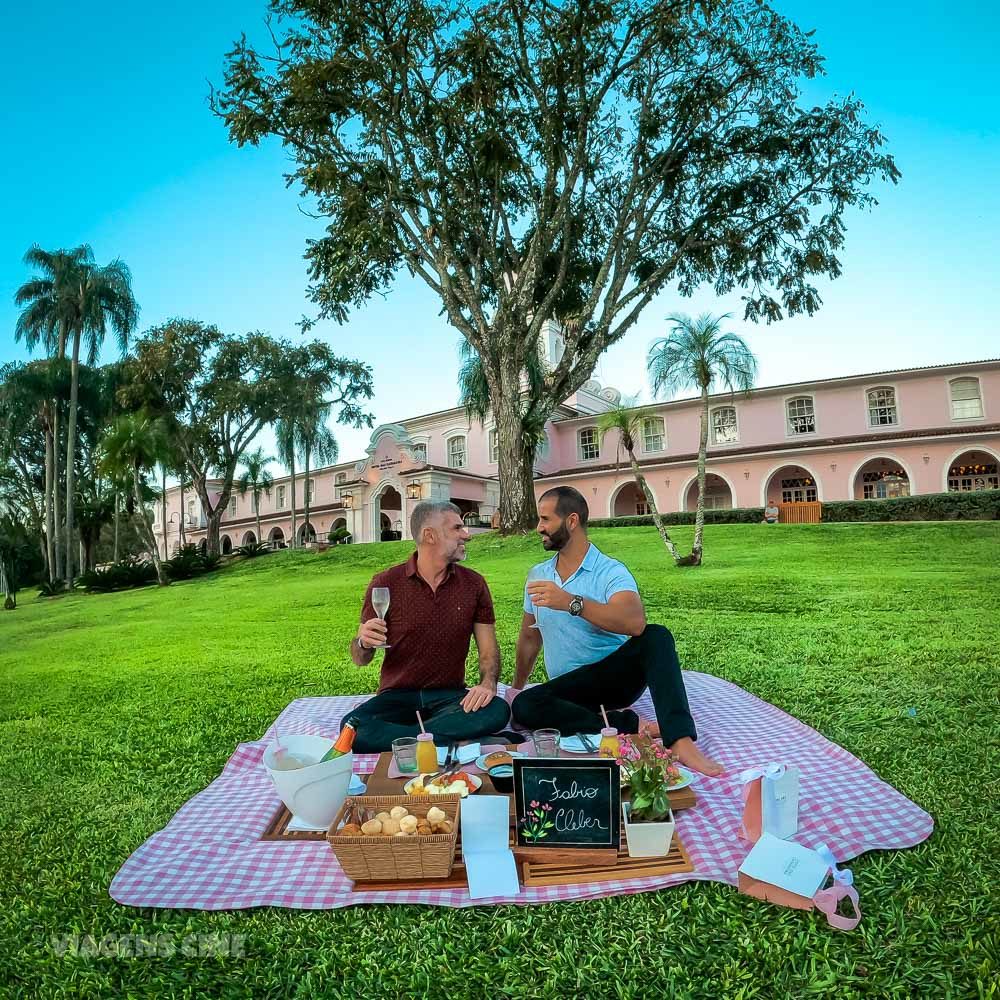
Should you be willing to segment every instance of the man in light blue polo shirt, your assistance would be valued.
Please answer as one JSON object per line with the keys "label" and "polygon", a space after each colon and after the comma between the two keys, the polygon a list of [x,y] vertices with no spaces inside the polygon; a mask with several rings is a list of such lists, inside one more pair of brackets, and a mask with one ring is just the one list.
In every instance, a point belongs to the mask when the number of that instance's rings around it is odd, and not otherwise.
{"label": "man in light blue polo shirt", "polygon": [[515,722],[529,729],[553,727],[566,734],[598,732],[603,725],[599,706],[604,705],[611,723],[622,734],[639,732],[641,720],[630,707],[648,686],[657,721],[642,723],[642,731],[659,735],[685,765],[711,776],[722,774],[722,766],[704,755],[696,745],[696,730],[689,708],[673,636],[663,625],[648,625],[637,585],[627,567],[598,550],[587,538],[588,507],[585,498],[571,486],[558,486],[542,495],[538,503],[538,530],[544,548],[556,555],[532,569],[525,591],[524,613],[517,645],[514,689],[525,687],[543,645],[549,681],[518,693],[511,704]]}

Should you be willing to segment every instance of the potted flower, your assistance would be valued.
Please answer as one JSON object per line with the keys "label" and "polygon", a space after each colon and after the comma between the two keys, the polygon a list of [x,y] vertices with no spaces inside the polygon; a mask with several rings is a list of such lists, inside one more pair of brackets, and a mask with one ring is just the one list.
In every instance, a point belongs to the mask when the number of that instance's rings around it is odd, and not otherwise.
{"label": "potted flower", "polygon": [[669,852],[675,825],[668,795],[668,786],[680,779],[674,755],[659,742],[644,736],[622,736],[617,760],[623,769],[625,782],[630,791],[630,801],[622,801],[629,857],[664,857]]}

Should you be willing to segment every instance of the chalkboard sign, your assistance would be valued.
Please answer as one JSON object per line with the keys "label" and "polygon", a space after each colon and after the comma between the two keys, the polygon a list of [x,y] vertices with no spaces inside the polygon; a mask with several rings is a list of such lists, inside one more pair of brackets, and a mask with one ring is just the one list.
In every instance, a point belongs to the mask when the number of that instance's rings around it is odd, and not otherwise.
{"label": "chalkboard sign", "polygon": [[526,848],[607,849],[617,851],[620,839],[621,794],[619,764],[611,759],[514,758],[513,763],[517,846]]}

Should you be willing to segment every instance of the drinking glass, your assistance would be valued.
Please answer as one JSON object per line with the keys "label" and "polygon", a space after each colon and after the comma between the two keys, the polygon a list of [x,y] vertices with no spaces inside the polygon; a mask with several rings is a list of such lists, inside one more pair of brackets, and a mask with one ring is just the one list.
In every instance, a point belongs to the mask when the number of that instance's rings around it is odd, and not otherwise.
{"label": "drinking glass", "polygon": [[559,729],[547,728],[533,731],[532,738],[536,757],[554,757],[559,755],[559,743],[561,735]]}
{"label": "drinking glass", "polygon": [[403,773],[417,773],[416,755],[417,741],[416,737],[403,737],[392,741],[391,748],[398,769]]}
{"label": "drinking glass", "polygon": [[[539,564],[532,567],[527,576],[527,583],[540,581],[549,579],[543,564]],[[536,612],[536,622],[532,625],[528,627],[532,628],[541,629],[541,625],[537,622],[537,609]]]}
{"label": "drinking glass", "polygon": [[[384,587],[377,587],[372,589],[372,604],[376,614],[379,619],[385,620],[390,603],[390,593],[388,588]],[[374,648],[386,649],[390,648],[386,642]]]}

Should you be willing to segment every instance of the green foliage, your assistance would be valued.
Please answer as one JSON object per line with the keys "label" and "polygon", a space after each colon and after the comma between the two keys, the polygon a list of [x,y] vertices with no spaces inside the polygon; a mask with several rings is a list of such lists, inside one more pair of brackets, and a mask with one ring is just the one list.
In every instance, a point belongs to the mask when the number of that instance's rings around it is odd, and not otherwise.
{"label": "green foliage", "polygon": [[925,494],[880,500],[857,500],[824,502],[822,506],[822,522],[906,521],[1000,520],[1000,490],[986,490],[974,492],[950,492],[934,494]]}
{"label": "green foliage", "polygon": [[86,591],[92,593],[103,593],[146,586],[157,581],[156,568],[151,561],[130,556],[108,566],[85,572],[79,577],[79,582]]}
{"label": "green foliage", "polygon": [[189,543],[180,547],[178,551],[169,559],[164,561],[163,565],[168,578],[172,580],[184,580],[199,576],[216,569],[221,564],[221,556],[209,553],[203,553],[199,545]]}
{"label": "green foliage", "polygon": [[327,535],[328,541],[334,544],[342,543],[351,537],[351,531],[345,526],[341,526],[337,528],[330,530]]}
{"label": "green foliage", "polygon": [[[704,513],[706,524],[747,524],[760,523],[763,519],[763,508],[734,508],[730,509],[706,509]],[[652,515],[635,515],[619,517],[590,519],[588,524],[593,527],[612,528],[628,528],[653,525],[654,521]],[[696,516],[696,511],[678,511],[659,515],[664,524],[673,525],[694,525]]]}
{"label": "green foliage", "polygon": [[48,581],[44,581],[39,584],[38,595],[39,598],[49,598],[58,596],[65,592],[65,585],[59,581],[52,582]]}
{"label": "green foliage", "polygon": [[[713,530],[713,557],[695,573],[664,572],[664,552],[653,528],[592,531],[593,542],[634,571],[651,620],[671,627],[685,668],[724,677],[814,727],[935,816],[933,839],[912,849],[869,853],[851,863],[865,916],[857,932],[835,933],[820,914],[783,909],[742,896],[732,886],[703,882],[579,903],[447,909],[414,905],[366,906],[325,913],[267,908],[230,912],[139,910],[112,903],[107,888],[125,858],[218,776],[235,747],[259,739],[284,706],[298,697],[375,691],[379,664],[356,668],[347,653],[364,590],[373,573],[406,559],[412,543],[337,546],[321,557],[289,550],[263,560],[235,561],[223,571],[179,587],[26,602],[0,623],[7,796],[0,798],[0,981],[33,996],[258,996],[594,997],[676,996],[685,1000],[773,1000],[804,997],[928,998],[989,997],[1000,972],[994,915],[1000,834],[990,782],[995,780],[996,687],[1000,658],[993,625],[1000,615],[1000,522],[801,526],[786,531],[724,524]],[[473,537],[467,564],[487,578],[495,603],[504,681],[512,678],[525,574],[543,555],[535,537]],[[162,935],[177,946],[190,933],[243,935],[245,957],[228,961],[187,954],[136,960],[55,958],[49,938],[69,933]],[[680,526],[677,541],[690,545],[692,529]],[[466,678],[479,676],[473,654]]]}
{"label": "green foliage", "polygon": [[255,543],[248,543],[239,547],[234,550],[236,554],[245,558],[255,558],[258,556],[267,554],[272,551],[270,545],[266,542],[259,542]]}

